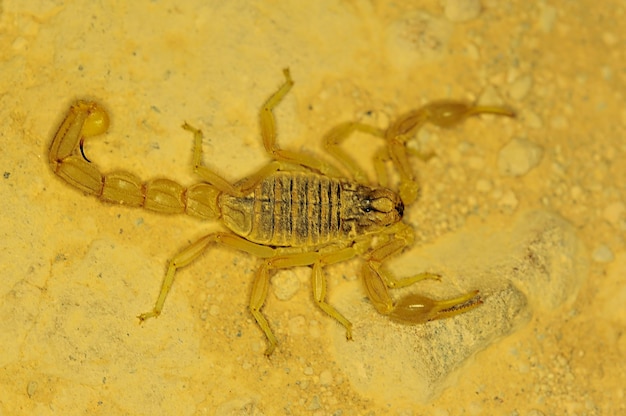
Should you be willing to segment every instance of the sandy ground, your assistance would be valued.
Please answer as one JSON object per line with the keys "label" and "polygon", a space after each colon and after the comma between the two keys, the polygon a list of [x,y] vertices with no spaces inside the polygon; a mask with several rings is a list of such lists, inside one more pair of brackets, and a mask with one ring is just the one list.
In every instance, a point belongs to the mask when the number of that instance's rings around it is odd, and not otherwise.
{"label": "sandy ground", "polygon": [[[52,414],[131,415],[520,415],[615,415],[625,413],[623,364],[626,360],[626,164],[626,39],[623,27],[626,11],[624,1],[433,1],[409,2],[321,0],[303,9],[301,1],[219,1],[51,2],[28,0],[0,2],[1,229],[0,256],[0,415]],[[329,298],[355,325],[353,342],[345,342],[342,329],[314,306],[306,267],[276,273],[264,311],[280,343],[271,359],[264,358],[265,339],[246,309],[256,258],[218,247],[180,272],[160,318],[139,325],[135,315],[152,308],[168,257],[195,239],[220,227],[181,216],[166,217],[141,210],[109,205],[81,194],[53,175],[46,158],[50,140],[72,101],[95,98],[111,113],[111,133],[86,145],[87,156],[105,171],[124,168],[146,179],[161,176],[191,185],[191,136],[179,127],[185,120],[205,130],[205,160],[234,182],[267,162],[259,137],[257,114],[261,104],[283,81],[281,70],[288,65],[297,84],[277,110],[280,143],[285,147],[320,154],[319,138],[340,121],[357,120],[384,128],[395,116],[435,99],[447,98],[507,105],[518,113],[515,119],[480,116],[450,130],[427,127],[409,143],[435,155],[427,161],[413,160],[422,185],[419,202],[408,208],[405,221],[416,229],[416,244],[392,265],[407,274],[426,270],[443,274],[442,282],[425,282],[410,290],[454,293],[480,288],[485,295],[485,305],[453,319],[417,326],[399,326],[374,312],[358,281],[359,261],[328,267]],[[359,134],[345,144],[372,174],[371,154],[381,142]]]}

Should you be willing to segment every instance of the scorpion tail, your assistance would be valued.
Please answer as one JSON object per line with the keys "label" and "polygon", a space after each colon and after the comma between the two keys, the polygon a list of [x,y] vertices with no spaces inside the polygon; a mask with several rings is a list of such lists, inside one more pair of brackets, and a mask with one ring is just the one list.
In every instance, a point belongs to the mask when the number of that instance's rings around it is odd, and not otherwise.
{"label": "scorpion tail", "polygon": [[174,214],[185,213],[205,219],[214,219],[220,217],[217,200],[220,192],[209,184],[202,183],[186,188],[176,182],[166,179],[157,179],[145,182],[130,172],[121,171],[104,174],[85,157],[82,146],[85,139],[106,133],[109,126],[109,119],[105,110],[95,102],[77,101],[71,108],[56,133],[49,149],[49,162],[54,173],[71,185],[106,202],[136,207],[141,207],[164,214]]}

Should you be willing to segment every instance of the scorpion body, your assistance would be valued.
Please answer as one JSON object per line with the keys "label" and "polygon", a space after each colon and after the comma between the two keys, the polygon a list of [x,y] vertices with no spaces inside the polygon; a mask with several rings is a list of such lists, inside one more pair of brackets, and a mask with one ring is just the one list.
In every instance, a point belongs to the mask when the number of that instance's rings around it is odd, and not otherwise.
{"label": "scorpion body", "polygon": [[[366,234],[369,228],[388,225],[398,222],[402,218],[403,204],[399,197],[388,189],[372,188],[347,181],[329,177],[310,172],[276,172],[263,180],[250,194],[244,197],[236,197],[226,194],[221,194],[219,200],[221,207],[223,223],[232,231],[249,240],[263,245],[287,247],[314,247],[331,243],[335,241],[352,241],[358,236]],[[382,195],[386,197],[384,207],[380,199]],[[380,217],[386,217],[385,223],[381,223]]]}
{"label": "scorpion body", "polygon": [[[262,259],[252,284],[249,309],[268,340],[266,355],[272,354],[278,342],[261,310],[266,299],[272,270],[300,266],[312,266],[311,284],[313,297],[318,307],[345,327],[347,340],[352,338],[352,324],[326,300],[326,280],[323,274],[324,266],[359,256],[363,259],[361,273],[366,294],[377,311],[399,322],[413,324],[451,317],[482,304],[477,289],[448,300],[435,300],[416,294],[409,294],[394,302],[388,289],[407,286],[424,279],[440,279],[437,274],[423,273],[397,280],[383,264],[413,242],[413,230],[401,220],[406,207],[417,198],[418,184],[409,161],[410,153],[405,145],[411,134],[427,122],[444,127],[452,126],[470,116],[485,113],[513,116],[512,112],[504,108],[472,105],[451,101],[435,102],[402,115],[385,130],[354,122],[343,123],[330,130],[324,138],[325,149],[341,164],[343,169],[305,154],[282,149],[277,144],[273,110],[294,84],[287,68],[284,72],[286,81],[264,104],[259,114],[263,144],[272,161],[255,173],[233,184],[202,164],[202,132],[185,123],[182,127],[194,134],[193,169],[203,180],[187,188],[169,179],[160,178],[145,182],[127,171],[103,173],[86,158],[82,146],[86,139],[103,134],[108,130],[109,120],[106,111],[98,103],[78,101],[69,110],[53,139],[49,149],[49,162],[54,173],[71,185],[106,202],[143,208],[164,214],[187,214],[203,219],[221,221],[230,231],[210,233],[184,248],[171,259],[154,308],[138,316],[141,321],[160,315],[178,269],[190,264],[212,245],[220,244],[252,254]],[[365,173],[339,145],[354,132],[362,132],[385,139],[386,145],[374,158],[379,185],[368,185]],[[399,193],[391,191],[385,170],[389,161],[399,173]]]}

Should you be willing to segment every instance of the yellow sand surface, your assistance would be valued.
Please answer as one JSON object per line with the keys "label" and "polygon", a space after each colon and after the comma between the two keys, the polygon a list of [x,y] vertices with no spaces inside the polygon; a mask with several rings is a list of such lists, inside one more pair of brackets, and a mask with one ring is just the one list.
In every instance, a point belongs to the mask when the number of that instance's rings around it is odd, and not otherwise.
{"label": "yellow sand surface", "polygon": [[[0,8],[0,415],[424,415],[445,416],[468,415],[616,415],[626,413],[624,366],[626,359],[626,36],[624,1],[367,0],[185,1],[74,1],[4,0]],[[449,130],[426,126],[407,145],[433,157],[411,159],[421,186],[419,200],[406,208],[404,221],[415,229],[415,244],[390,263],[400,277],[427,271],[443,277],[401,289],[440,298],[479,289],[485,305],[453,318],[416,326],[397,324],[375,312],[361,287],[359,258],[327,267],[328,300],[354,324],[353,341],[346,342],[343,329],[313,304],[308,267],[276,271],[263,312],[280,342],[269,360],[263,354],[267,342],[247,308],[257,258],[218,246],[178,273],[161,317],[139,324],[136,316],[153,308],[169,258],[191,242],[223,226],[183,216],[166,216],[103,202],[82,194],[54,175],[48,163],[48,146],[71,104],[78,99],[97,100],[111,115],[110,133],[85,143],[85,154],[104,171],[127,170],[143,178],[167,177],[187,186],[200,180],[191,169],[192,136],[179,127],[186,121],[204,130],[204,162],[234,183],[268,162],[260,139],[258,113],[263,101],[282,84],[284,67],[289,67],[296,84],[276,110],[279,146],[329,159],[320,144],[326,130],[351,119],[383,129],[398,115],[440,98],[507,106],[516,112],[516,118],[479,116]],[[383,141],[357,133],[343,144],[375,182],[372,158]]]}

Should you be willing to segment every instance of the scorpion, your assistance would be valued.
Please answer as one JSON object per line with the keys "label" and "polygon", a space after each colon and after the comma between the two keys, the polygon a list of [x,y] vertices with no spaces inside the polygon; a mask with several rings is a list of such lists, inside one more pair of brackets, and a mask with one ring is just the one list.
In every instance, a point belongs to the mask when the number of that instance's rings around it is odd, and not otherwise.
{"label": "scorpion", "polygon": [[[483,301],[477,289],[450,299],[437,300],[418,294],[409,294],[394,301],[389,290],[411,285],[425,279],[441,279],[438,274],[426,272],[399,279],[384,264],[414,242],[414,230],[402,220],[406,207],[418,198],[419,185],[409,159],[422,154],[407,147],[406,143],[426,122],[441,127],[451,127],[471,116],[487,113],[512,117],[515,113],[503,107],[468,104],[458,101],[435,101],[400,116],[384,130],[359,122],[345,122],[331,129],[323,138],[325,150],[334,158],[335,163],[327,162],[306,153],[283,149],[278,144],[274,110],[294,85],[287,67],[283,70],[285,81],[264,103],[259,114],[261,136],[264,148],[271,160],[257,172],[232,183],[203,163],[203,132],[186,123],[181,127],[193,134],[194,142],[192,162],[193,170],[203,181],[186,187],[164,177],[145,182],[126,170],[103,174],[84,154],[84,141],[107,132],[110,124],[108,114],[100,104],[90,101],[77,101],[69,109],[49,147],[49,163],[54,173],[74,187],[105,202],[143,208],[162,214],[187,214],[205,220],[220,220],[228,230],[208,234],[179,251],[169,262],[155,305],[151,310],[138,316],[140,322],[160,315],[178,269],[189,265],[211,246],[222,245],[254,255],[261,261],[254,277],[249,298],[249,310],[267,339],[265,355],[270,356],[279,343],[262,311],[267,296],[272,272],[278,269],[310,266],[312,295],[317,306],[344,327],[347,341],[352,339],[352,323],[327,301],[327,282],[323,271],[325,266],[362,257],[361,276],[366,294],[376,311],[394,321],[406,324],[417,324],[454,316],[479,306]],[[340,145],[357,131],[383,139],[386,145],[374,155],[374,168],[379,183],[372,185],[364,171]],[[397,170],[398,193],[389,189],[388,164]]]}

